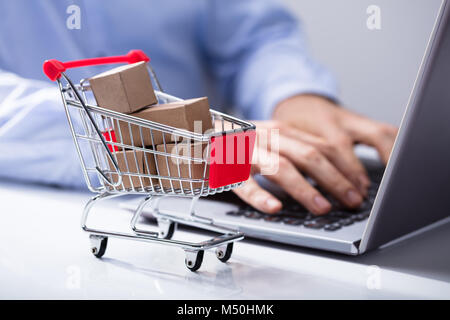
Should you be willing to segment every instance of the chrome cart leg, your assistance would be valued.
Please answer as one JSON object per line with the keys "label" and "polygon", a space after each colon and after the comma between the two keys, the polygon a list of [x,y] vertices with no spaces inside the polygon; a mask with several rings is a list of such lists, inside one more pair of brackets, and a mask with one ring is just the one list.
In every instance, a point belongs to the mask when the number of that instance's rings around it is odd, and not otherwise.
{"label": "chrome cart leg", "polygon": [[189,213],[192,217],[196,216],[195,213],[195,207],[199,199],[199,196],[196,196],[192,198],[189,209]]}
{"label": "chrome cart leg", "polygon": [[200,268],[203,261],[204,254],[204,250],[200,250],[196,251],[185,250],[186,254],[185,263],[187,268],[193,272],[197,271]]}
{"label": "chrome cart leg", "polygon": [[[91,244],[91,251],[95,257],[100,258],[105,254],[107,246],[108,241],[108,237],[92,234],[89,236]],[[85,205],[81,221],[81,226],[84,231],[90,232],[90,228],[89,230],[86,225],[89,213],[93,206],[101,200],[114,197],[119,195],[112,195],[107,193],[103,193],[96,196],[90,199],[86,205]]]}
{"label": "chrome cart leg", "polygon": [[176,223],[165,217],[159,215],[159,203],[160,197],[153,198],[153,215],[157,220],[159,231],[158,233],[153,232],[140,229],[136,227],[137,222],[140,217],[145,206],[149,203],[152,198],[153,197],[149,196],[141,201],[134,215],[131,223],[131,227],[134,232],[138,234],[149,234],[153,236],[157,235],[158,238],[167,239],[171,239],[176,229],[177,225]]}
{"label": "chrome cart leg", "polygon": [[86,225],[90,210],[91,210],[93,206],[99,202],[100,200],[109,199],[115,197],[120,196],[120,194],[113,194],[103,193],[98,195],[97,195],[90,199],[84,208],[82,217],[81,222],[81,228],[85,231],[89,232],[90,230]]}
{"label": "chrome cart leg", "polygon": [[165,218],[157,218],[157,220],[159,231],[159,237],[162,238],[167,239],[171,239],[176,229],[177,225],[176,223]]}
{"label": "chrome cart leg", "polygon": [[157,218],[158,227],[160,232],[156,232],[140,229],[136,226],[139,219],[146,205],[152,200],[152,196],[148,196],[141,201],[131,221],[131,228],[135,234],[147,235],[160,238],[167,239],[171,239],[175,231],[176,227],[176,223],[166,218],[160,217],[156,214],[154,214]]}
{"label": "chrome cart leg", "polygon": [[200,197],[201,196],[196,196],[192,198],[191,203],[189,209],[189,213],[191,220],[193,220],[204,223],[211,224],[213,223],[213,220],[209,218],[204,217],[197,215],[195,211],[195,207]]}
{"label": "chrome cart leg", "polygon": [[152,196],[150,195],[146,197],[139,203],[139,204],[132,218],[130,225],[134,233],[143,235],[147,235],[153,237],[158,237],[160,233],[151,231],[139,229],[136,225],[146,205],[152,200]]}

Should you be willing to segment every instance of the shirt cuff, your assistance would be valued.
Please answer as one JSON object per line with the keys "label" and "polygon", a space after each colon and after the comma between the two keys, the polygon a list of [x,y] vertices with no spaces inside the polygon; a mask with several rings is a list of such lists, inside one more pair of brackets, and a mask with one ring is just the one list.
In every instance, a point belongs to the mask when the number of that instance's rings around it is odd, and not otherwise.
{"label": "shirt cuff", "polygon": [[326,82],[316,83],[306,83],[295,81],[287,81],[284,83],[273,87],[266,90],[261,96],[259,108],[252,108],[252,111],[250,115],[251,119],[260,120],[266,120],[271,119],[274,110],[278,104],[284,100],[297,95],[304,94],[312,94],[319,95],[334,101],[338,102],[338,92],[337,85],[331,77]]}

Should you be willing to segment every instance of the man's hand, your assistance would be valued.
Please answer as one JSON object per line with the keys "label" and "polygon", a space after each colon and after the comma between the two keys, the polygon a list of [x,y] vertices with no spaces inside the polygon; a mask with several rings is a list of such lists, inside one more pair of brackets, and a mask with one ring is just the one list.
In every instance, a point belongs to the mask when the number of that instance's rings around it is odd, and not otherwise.
{"label": "man's hand", "polygon": [[[273,166],[273,161],[278,161],[278,171],[265,177],[278,184],[295,199],[315,214],[326,214],[331,208],[331,204],[303,177],[302,172],[314,179],[320,187],[326,190],[347,207],[354,208],[361,204],[370,184],[366,171],[352,150],[355,143],[362,143],[375,147],[378,151],[383,162],[387,163],[397,132],[395,127],[368,119],[341,108],[325,98],[312,95],[299,95],[281,102],[274,111],[273,120],[256,122],[258,136],[253,166],[253,173],[260,172],[262,168]],[[274,213],[280,210],[282,205],[279,200],[259,186],[251,177],[244,186],[234,190],[242,199],[263,212]],[[274,142],[266,132],[271,129],[279,129],[279,151],[274,149]]]}

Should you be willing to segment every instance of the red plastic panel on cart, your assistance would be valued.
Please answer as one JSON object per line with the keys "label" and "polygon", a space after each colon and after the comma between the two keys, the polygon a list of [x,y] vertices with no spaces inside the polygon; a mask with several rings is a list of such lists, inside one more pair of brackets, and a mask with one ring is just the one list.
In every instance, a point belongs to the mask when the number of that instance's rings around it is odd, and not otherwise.
{"label": "red plastic panel on cart", "polygon": [[[113,129],[110,129],[110,130],[102,132],[103,138],[104,136],[105,141],[108,141],[117,143],[115,132]],[[110,151],[111,152],[118,151],[118,147],[115,145],[107,144]]]}
{"label": "red plastic panel on cart", "polygon": [[256,133],[253,130],[244,132],[236,133],[213,137],[211,139],[211,145],[209,177],[209,188],[218,188],[227,185],[247,180],[250,174],[251,164]]}

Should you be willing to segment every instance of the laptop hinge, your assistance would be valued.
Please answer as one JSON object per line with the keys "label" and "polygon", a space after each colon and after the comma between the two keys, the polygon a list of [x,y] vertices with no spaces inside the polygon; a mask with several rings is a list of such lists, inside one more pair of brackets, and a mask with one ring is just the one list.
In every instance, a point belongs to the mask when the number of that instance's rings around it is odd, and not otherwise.
{"label": "laptop hinge", "polygon": [[361,241],[362,240],[357,240],[352,243],[352,251],[351,249],[352,254],[358,255],[360,253],[359,248]]}

